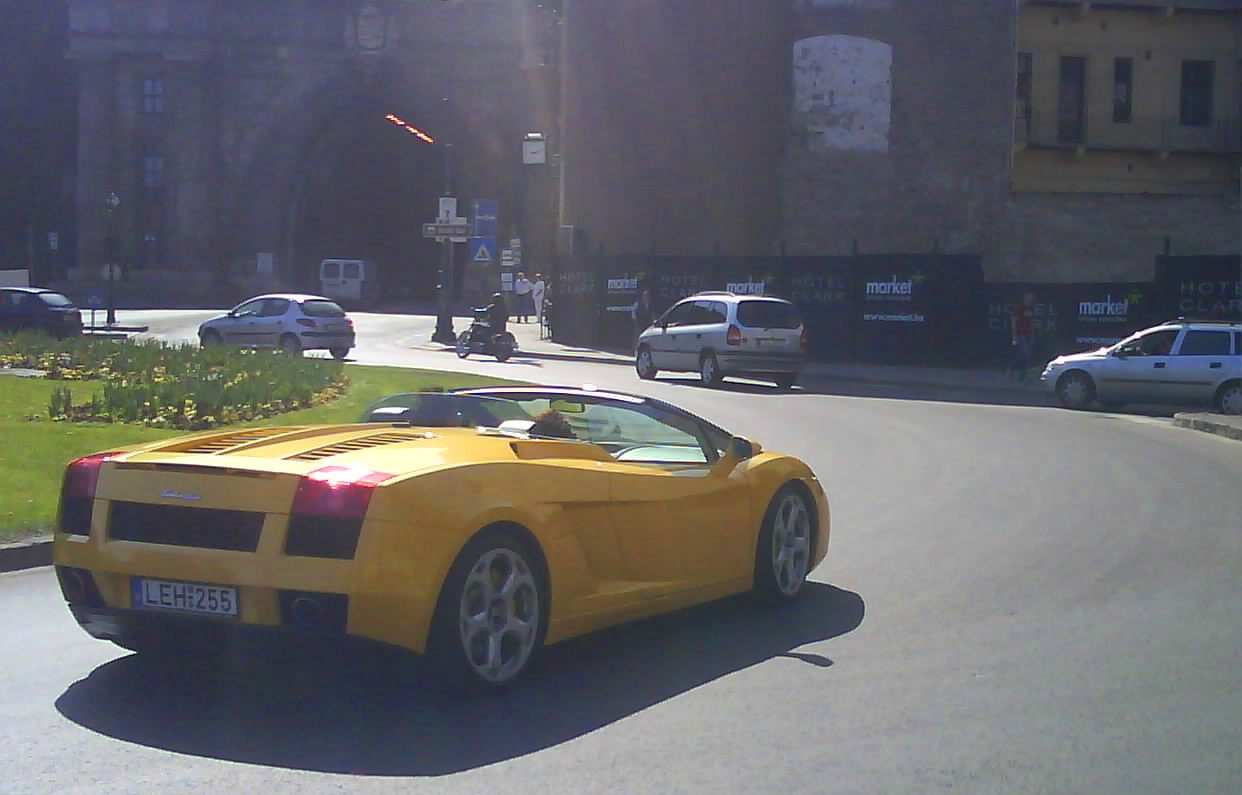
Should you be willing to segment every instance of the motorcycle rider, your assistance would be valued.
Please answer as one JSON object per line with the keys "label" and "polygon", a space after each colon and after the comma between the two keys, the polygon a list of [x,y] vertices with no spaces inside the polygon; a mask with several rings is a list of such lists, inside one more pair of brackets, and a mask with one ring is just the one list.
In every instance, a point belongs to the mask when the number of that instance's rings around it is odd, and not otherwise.
{"label": "motorcycle rider", "polygon": [[491,302],[485,308],[491,337],[488,341],[489,345],[497,335],[506,331],[507,320],[509,315],[503,293],[497,292],[493,294]]}

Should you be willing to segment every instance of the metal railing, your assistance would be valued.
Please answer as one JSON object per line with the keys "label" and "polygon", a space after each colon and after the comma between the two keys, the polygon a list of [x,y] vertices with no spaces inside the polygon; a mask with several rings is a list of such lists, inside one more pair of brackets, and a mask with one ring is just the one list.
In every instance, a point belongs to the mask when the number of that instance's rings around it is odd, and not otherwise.
{"label": "metal railing", "polygon": [[1242,152],[1242,123],[1237,119],[1218,119],[1205,126],[1184,126],[1177,117],[1135,117],[1128,123],[1112,122],[1111,117],[1103,121],[1061,119],[1054,113],[1035,112],[1028,117],[1015,117],[1015,142],[1033,147],[1078,148],[1130,151],[1181,152],[1231,154]]}

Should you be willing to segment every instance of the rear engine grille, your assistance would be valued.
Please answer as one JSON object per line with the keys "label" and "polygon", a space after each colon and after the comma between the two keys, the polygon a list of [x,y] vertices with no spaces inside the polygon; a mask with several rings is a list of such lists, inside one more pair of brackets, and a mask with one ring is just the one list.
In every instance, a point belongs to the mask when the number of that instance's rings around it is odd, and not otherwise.
{"label": "rear engine grille", "polygon": [[115,501],[110,504],[109,535],[111,539],[177,546],[250,552],[257,549],[265,517],[263,513]]}
{"label": "rear engine grille", "polygon": [[209,454],[222,452],[273,436],[289,432],[289,428],[277,428],[273,429],[255,429],[206,440],[179,452],[199,454]]}
{"label": "rear engine grille", "polygon": [[385,445],[425,439],[426,435],[422,433],[383,433],[343,442],[336,443],[304,452],[290,457],[290,460],[314,461],[342,454]]}

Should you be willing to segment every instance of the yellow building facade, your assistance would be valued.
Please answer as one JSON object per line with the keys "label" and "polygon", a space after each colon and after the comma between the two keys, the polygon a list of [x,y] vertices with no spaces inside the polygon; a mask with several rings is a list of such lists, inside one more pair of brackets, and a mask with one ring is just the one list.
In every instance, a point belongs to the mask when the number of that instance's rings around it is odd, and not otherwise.
{"label": "yellow building facade", "polygon": [[1012,188],[1018,195],[1026,192],[1236,196],[1242,140],[1242,96],[1239,57],[1242,52],[1242,12],[1232,0],[1165,2],[1056,3],[1030,0],[1021,4],[1016,39],[1015,145]]}

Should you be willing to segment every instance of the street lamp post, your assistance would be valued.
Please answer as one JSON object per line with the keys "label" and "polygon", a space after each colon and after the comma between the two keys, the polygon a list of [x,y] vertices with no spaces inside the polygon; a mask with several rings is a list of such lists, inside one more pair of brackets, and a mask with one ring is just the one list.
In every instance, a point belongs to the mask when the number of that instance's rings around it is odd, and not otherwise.
{"label": "street lamp post", "polygon": [[107,301],[106,324],[111,326],[116,324],[114,293],[114,285],[118,267],[116,263],[118,246],[116,231],[115,212],[121,202],[119,196],[114,192],[110,192],[105,200],[107,219],[108,236],[106,272],[107,282]]}

